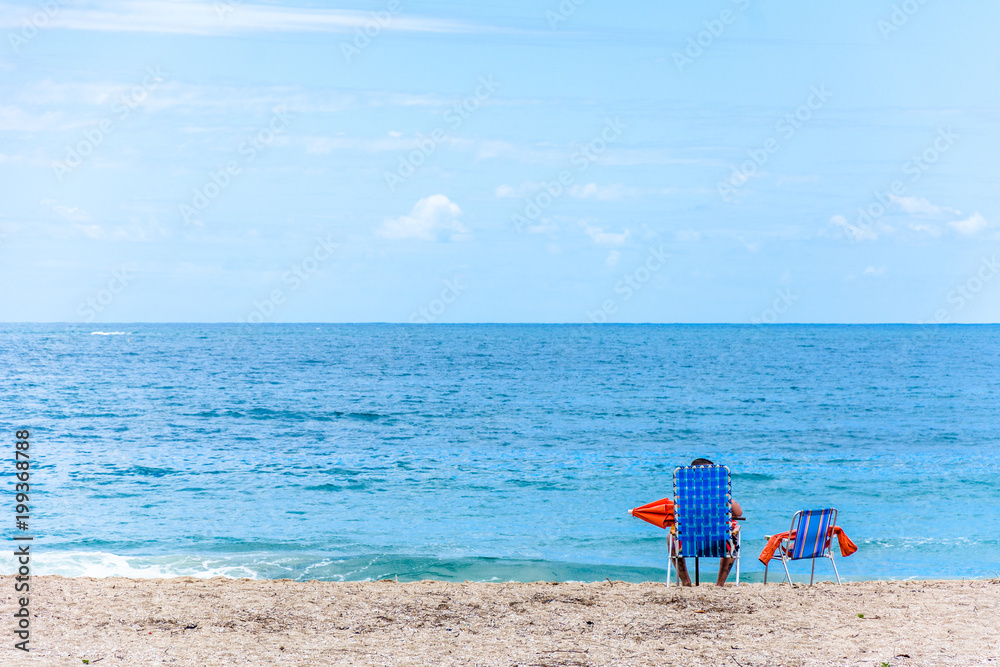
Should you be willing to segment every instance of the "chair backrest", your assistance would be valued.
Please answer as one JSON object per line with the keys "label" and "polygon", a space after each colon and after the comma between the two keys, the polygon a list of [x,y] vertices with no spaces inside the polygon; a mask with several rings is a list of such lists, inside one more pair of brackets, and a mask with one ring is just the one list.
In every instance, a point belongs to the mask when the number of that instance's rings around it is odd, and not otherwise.
{"label": "chair backrest", "polygon": [[790,532],[795,534],[790,556],[792,560],[815,558],[825,555],[826,551],[831,546],[830,529],[836,524],[837,510],[832,508],[818,510],[805,510],[797,512],[793,518]]}
{"label": "chair backrest", "polygon": [[682,544],[681,555],[685,557],[725,557],[729,556],[726,546],[731,540],[731,490],[730,471],[726,466],[682,466],[674,471],[675,514],[678,534]]}

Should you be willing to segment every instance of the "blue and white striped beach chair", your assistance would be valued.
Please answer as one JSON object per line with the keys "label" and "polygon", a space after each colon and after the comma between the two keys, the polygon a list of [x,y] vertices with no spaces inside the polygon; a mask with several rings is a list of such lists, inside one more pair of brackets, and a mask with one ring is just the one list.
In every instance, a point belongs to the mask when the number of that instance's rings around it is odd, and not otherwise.
{"label": "blue and white striped beach chair", "polygon": [[[698,576],[698,557],[721,558],[736,556],[736,585],[739,585],[739,533],[734,541],[731,524],[731,481],[729,469],[724,466],[707,465],[676,468],[673,476],[675,501],[676,533],[671,532],[670,555],[675,553],[676,542],[680,541],[679,557],[695,557],[696,579]],[[668,584],[670,576],[670,566],[668,562]]]}
{"label": "blue and white striped beach chair", "polygon": [[[794,515],[787,537],[782,539],[776,552],[781,558],[786,574],[786,580],[791,583],[788,567],[788,562],[797,560],[812,559],[810,586],[814,581],[816,559],[822,557],[829,558],[833,566],[838,585],[841,582],[832,551],[832,528],[836,526],[837,510],[833,508],[818,510],[801,510]],[[767,565],[765,565],[764,583],[767,584]]]}

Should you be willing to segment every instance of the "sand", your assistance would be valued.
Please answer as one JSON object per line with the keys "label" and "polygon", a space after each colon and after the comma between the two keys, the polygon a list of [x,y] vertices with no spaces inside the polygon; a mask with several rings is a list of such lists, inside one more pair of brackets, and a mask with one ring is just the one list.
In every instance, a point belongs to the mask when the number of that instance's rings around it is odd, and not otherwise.
{"label": "sand", "polygon": [[[654,583],[552,583],[506,584],[419,582],[338,583],[184,578],[153,580],[40,577],[32,581],[32,650],[28,655],[13,648],[14,636],[5,629],[0,664],[51,665],[155,665],[740,665],[854,665],[903,667],[913,665],[1000,665],[1000,580],[850,583],[843,585],[750,585],[680,589]],[[4,617],[10,629],[14,607],[13,580],[3,576]]]}

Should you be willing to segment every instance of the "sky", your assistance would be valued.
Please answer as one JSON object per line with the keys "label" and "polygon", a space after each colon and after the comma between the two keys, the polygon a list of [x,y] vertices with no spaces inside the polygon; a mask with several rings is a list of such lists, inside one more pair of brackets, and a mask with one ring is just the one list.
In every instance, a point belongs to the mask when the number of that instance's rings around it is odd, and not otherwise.
{"label": "sky", "polygon": [[0,5],[0,322],[683,322],[783,323],[996,322],[1000,319],[1000,122],[1000,43],[994,37],[1000,6],[993,2],[847,0],[819,5],[782,1],[611,3],[595,0],[458,2],[399,0],[342,3],[173,0],[46,0]]}

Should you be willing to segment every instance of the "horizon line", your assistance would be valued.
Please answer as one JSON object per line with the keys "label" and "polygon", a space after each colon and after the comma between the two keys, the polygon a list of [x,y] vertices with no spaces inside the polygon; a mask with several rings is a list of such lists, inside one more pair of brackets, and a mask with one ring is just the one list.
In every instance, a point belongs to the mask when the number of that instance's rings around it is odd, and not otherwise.
{"label": "horizon line", "polygon": [[0,325],[68,325],[86,328],[97,326],[156,325],[200,325],[257,327],[272,326],[352,326],[381,325],[419,327],[442,326],[593,326],[597,327],[620,326],[729,326],[752,327],[825,326],[999,326],[1000,322],[788,322],[767,323],[733,322],[535,322],[528,321],[518,322],[413,322],[391,321],[345,321],[341,322],[319,321],[285,322],[263,322],[257,323],[225,321],[149,321],[145,320],[133,321],[108,322],[38,321],[0,321]]}

